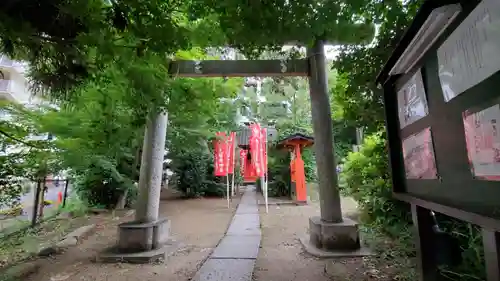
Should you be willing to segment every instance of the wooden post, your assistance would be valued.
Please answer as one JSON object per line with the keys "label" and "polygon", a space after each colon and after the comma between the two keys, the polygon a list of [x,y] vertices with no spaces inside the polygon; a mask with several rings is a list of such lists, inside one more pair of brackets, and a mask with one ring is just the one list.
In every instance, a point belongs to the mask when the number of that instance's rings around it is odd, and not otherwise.
{"label": "wooden post", "polygon": [[225,179],[226,177],[226,193],[227,203],[227,207],[230,208],[230,187],[229,178],[229,174],[226,174]]}
{"label": "wooden post", "polygon": [[38,217],[41,219],[39,220],[43,220],[45,204],[45,194],[46,188],[45,190],[46,186],[48,190],[47,181],[47,176],[43,177],[43,181],[41,184],[41,188],[40,193]]}
{"label": "wooden post", "polygon": [[32,227],[36,225],[38,222],[38,215],[40,200],[40,193],[42,192],[41,181],[39,178],[37,181],[34,199],[34,204],[32,213],[31,224]]}
{"label": "wooden post", "polygon": [[484,254],[486,266],[487,281],[495,281],[500,280],[500,237],[499,233],[494,231],[483,228],[482,233],[484,249]]}
{"label": "wooden post", "polygon": [[232,150],[233,156],[233,163],[231,163],[229,164],[233,166],[232,172],[231,189],[231,197],[234,197],[236,193],[235,190],[235,176],[237,155],[236,155],[238,144],[236,134],[235,134],[233,142],[233,152]]}
{"label": "wooden post", "polygon": [[267,179],[268,170],[267,156],[268,158],[267,145],[267,130],[265,130],[266,134],[264,134],[263,139],[264,137],[263,143],[264,141],[264,150],[262,154],[261,155],[266,157],[261,160],[264,161],[264,165],[267,169],[264,172],[264,176],[260,179],[262,180],[263,192],[265,202],[265,206],[266,214],[267,214],[269,210],[268,193],[268,184]]}
{"label": "wooden post", "polygon": [[63,198],[62,207],[63,209],[66,205],[66,202],[68,193],[69,181],[69,179],[66,179],[65,185]]}
{"label": "wooden post", "polygon": [[434,234],[433,230],[434,222],[432,217],[430,211],[422,207],[412,204],[411,209],[413,222],[415,229],[415,244],[417,251],[418,261],[418,268],[420,276],[419,281],[437,281],[439,277],[438,268],[434,253]]}

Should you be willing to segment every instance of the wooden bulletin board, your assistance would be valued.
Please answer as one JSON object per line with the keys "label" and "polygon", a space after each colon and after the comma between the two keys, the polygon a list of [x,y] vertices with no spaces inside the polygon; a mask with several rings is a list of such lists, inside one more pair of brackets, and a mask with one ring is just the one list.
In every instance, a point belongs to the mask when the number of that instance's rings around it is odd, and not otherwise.
{"label": "wooden bulletin board", "polygon": [[[469,1],[429,1],[425,2],[402,40],[397,47],[377,79],[383,91],[394,191],[397,198],[479,224],[477,218],[496,220],[500,218],[500,33],[500,0]],[[422,39],[420,29],[430,30],[427,20],[431,17],[437,18],[435,11],[458,6],[458,10],[435,38]],[[405,69],[401,65],[401,58],[415,47],[416,37],[427,42],[428,50],[415,52],[413,65]]]}

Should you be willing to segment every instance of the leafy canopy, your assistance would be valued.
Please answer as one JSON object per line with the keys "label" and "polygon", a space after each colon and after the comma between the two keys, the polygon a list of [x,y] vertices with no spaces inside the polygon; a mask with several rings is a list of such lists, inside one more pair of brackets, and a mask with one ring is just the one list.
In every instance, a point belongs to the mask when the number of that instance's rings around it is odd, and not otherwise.
{"label": "leafy canopy", "polygon": [[380,22],[379,33],[372,45],[362,46],[342,46],[338,57],[333,67],[339,72],[339,79],[332,91],[332,99],[341,117],[351,125],[358,127],[367,127],[370,132],[376,131],[382,126],[384,121],[383,102],[381,92],[375,85],[375,79],[382,67],[389,57],[394,46],[400,39],[422,1],[412,1],[402,2],[398,0],[375,2],[373,9],[377,11],[376,20]]}
{"label": "leafy canopy", "polygon": [[370,7],[368,0],[344,1],[289,0],[271,1],[246,1],[241,0],[221,1],[207,0],[169,1],[131,0],[112,1],[96,0],[39,0],[36,5],[20,0],[7,0],[0,3],[0,34],[1,52],[27,60],[32,66],[32,74],[38,90],[42,86],[48,86],[56,98],[67,98],[66,89],[82,83],[107,65],[121,59],[123,49],[130,49],[139,57],[149,52],[164,56],[165,65],[177,50],[188,50],[194,47],[229,45],[239,48],[247,55],[255,55],[268,48],[280,48],[284,43],[296,41],[309,45],[316,37],[338,43],[356,44],[370,42],[374,32],[370,14],[364,7]]}

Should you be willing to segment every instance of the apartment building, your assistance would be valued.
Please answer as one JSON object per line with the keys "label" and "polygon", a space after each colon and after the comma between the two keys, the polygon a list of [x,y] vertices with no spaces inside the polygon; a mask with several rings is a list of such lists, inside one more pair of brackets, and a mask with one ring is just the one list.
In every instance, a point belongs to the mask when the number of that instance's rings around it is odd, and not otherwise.
{"label": "apartment building", "polygon": [[11,60],[7,55],[0,54],[0,99],[28,105],[40,102],[38,98],[34,97],[29,90],[28,80],[25,75],[27,68],[27,64],[23,62]]}
{"label": "apartment building", "polygon": [[[27,63],[13,60],[4,54],[0,54],[0,100],[8,101],[24,105],[24,106],[31,107],[40,105],[43,101],[39,98],[34,96],[30,91],[28,78],[26,76],[27,67],[28,67]],[[7,148],[5,147],[0,147],[0,154],[8,154],[23,149],[22,145]],[[0,109],[0,120],[6,121],[10,119],[10,115],[6,112]],[[47,139],[47,135],[36,135],[27,137],[32,140]]]}

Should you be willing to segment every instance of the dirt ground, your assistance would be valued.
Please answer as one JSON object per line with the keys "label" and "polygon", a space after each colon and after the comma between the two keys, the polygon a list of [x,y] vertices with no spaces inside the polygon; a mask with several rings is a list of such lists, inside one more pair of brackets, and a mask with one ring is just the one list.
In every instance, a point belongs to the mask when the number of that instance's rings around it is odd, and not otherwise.
{"label": "dirt ground", "polygon": [[103,249],[112,245],[116,242],[117,224],[123,221],[130,221],[133,217],[125,217],[100,227],[95,234],[78,246],[70,249],[64,254],[44,261],[39,272],[27,279],[33,281],[84,281],[88,280],[125,281],[166,281],[186,281],[193,277],[198,268],[216,246],[225,233],[237,206],[239,199],[234,199],[231,208],[227,209],[227,201],[223,199],[195,199],[189,200],[172,199],[161,202],[160,214],[172,220],[171,228],[173,237],[181,243],[181,248],[171,256],[165,264],[152,265],[108,264],[92,263],[93,258]]}
{"label": "dirt ground", "polygon": [[[306,206],[270,206],[268,215],[263,207],[260,208],[262,231],[262,239],[261,246],[254,271],[254,281],[278,281],[282,280],[293,281],[324,281],[328,280],[341,281],[392,280],[389,275],[380,270],[375,257],[366,258],[347,258],[331,260],[322,260],[311,256],[303,252],[299,239],[307,234],[309,216],[319,215],[319,204],[314,202]],[[356,204],[351,199],[343,198],[342,206],[346,216],[355,217]],[[325,266],[327,262],[335,270],[335,277],[325,273]]]}
{"label": "dirt ground", "polygon": [[71,231],[82,226],[93,224],[99,225],[105,224],[113,219],[108,215],[96,215],[94,216],[70,218],[66,217],[52,219],[41,224],[34,228],[26,230],[26,232],[18,232],[1,239],[0,244],[0,271],[10,265],[18,264],[23,260],[30,260],[32,255],[40,250],[57,242]]}
{"label": "dirt ground", "polygon": [[[40,261],[41,267],[39,272],[24,280],[37,281],[92,281],[96,280],[117,281],[186,281],[190,280],[224,235],[236,209],[239,199],[234,199],[229,210],[225,199],[198,199],[184,200],[175,198],[162,201],[160,214],[172,220],[172,237],[181,243],[180,248],[163,264],[140,265],[122,264],[102,264],[93,262],[97,254],[105,248],[114,245],[116,241],[117,224],[131,220],[133,217],[115,217],[101,218],[97,221],[98,227],[95,234],[76,247],[70,248],[64,254]],[[267,215],[264,206],[260,208],[262,232],[262,241],[253,276],[253,281],[332,281],[357,281],[374,280],[381,281],[398,280],[390,271],[388,266],[375,257],[326,260],[317,259],[303,252],[299,239],[307,234],[309,216],[319,215],[319,204],[313,200],[307,206],[271,206]],[[348,198],[342,198],[342,205],[345,216],[356,218],[356,203]],[[325,265],[333,269],[333,276],[325,272]]]}

